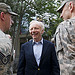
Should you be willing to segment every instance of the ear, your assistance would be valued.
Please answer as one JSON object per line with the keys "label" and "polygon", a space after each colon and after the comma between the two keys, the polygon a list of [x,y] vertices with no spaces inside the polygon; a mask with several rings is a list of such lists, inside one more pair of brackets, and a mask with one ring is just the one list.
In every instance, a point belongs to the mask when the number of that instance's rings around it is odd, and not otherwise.
{"label": "ear", "polygon": [[4,14],[6,13],[2,12],[1,13],[1,20],[4,21],[5,17],[4,19]]}
{"label": "ear", "polygon": [[43,28],[41,33],[43,34],[44,33],[44,29]]}
{"label": "ear", "polygon": [[69,7],[70,11],[73,12],[74,6],[73,2],[70,2]]}

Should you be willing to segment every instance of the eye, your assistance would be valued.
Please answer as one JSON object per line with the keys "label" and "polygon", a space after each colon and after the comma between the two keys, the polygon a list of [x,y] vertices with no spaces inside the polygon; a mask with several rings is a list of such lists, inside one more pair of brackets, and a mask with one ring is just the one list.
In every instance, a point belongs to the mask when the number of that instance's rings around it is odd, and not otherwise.
{"label": "eye", "polygon": [[33,30],[33,28],[29,29],[32,30]]}
{"label": "eye", "polygon": [[11,15],[12,20],[16,19],[15,18],[15,16]]}
{"label": "eye", "polygon": [[29,30],[36,30],[40,28],[34,27],[36,28],[32,28]]}
{"label": "eye", "polygon": [[36,27],[35,27],[34,29],[40,29]]}

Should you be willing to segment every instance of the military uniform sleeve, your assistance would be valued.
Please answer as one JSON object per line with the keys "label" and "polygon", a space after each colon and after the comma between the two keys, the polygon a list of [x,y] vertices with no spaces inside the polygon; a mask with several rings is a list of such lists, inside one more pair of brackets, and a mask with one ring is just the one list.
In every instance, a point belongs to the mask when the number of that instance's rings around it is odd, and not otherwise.
{"label": "military uniform sleeve", "polygon": [[61,49],[62,51],[62,47],[61,36],[62,35],[61,32],[62,24],[58,25],[58,26],[55,33],[54,39],[55,39],[56,50],[57,54]]}

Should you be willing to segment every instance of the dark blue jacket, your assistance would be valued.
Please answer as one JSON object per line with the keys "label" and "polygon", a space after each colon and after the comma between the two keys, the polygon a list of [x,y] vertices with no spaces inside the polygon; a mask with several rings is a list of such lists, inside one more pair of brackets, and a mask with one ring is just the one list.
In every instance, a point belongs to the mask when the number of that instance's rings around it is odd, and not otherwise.
{"label": "dark blue jacket", "polygon": [[21,48],[21,50],[19,62],[17,75],[60,75],[60,71],[58,61],[56,55],[55,49],[54,45],[50,42],[46,40],[43,40],[43,47],[40,63],[38,67],[37,63],[35,57],[34,58],[33,47],[32,40],[28,42],[23,44]]}

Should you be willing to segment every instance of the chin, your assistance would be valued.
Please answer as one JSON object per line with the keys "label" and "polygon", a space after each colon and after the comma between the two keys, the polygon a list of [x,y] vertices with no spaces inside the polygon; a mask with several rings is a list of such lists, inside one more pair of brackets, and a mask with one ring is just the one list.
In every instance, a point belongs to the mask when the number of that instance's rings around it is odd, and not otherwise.
{"label": "chin", "polygon": [[33,39],[36,39],[34,36]]}
{"label": "chin", "polygon": [[35,39],[36,37],[37,36],[33,36],[31,37]]}
{"label": "chin", "polygon": [[38,38],[33,38],[35,40]]}

